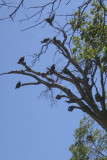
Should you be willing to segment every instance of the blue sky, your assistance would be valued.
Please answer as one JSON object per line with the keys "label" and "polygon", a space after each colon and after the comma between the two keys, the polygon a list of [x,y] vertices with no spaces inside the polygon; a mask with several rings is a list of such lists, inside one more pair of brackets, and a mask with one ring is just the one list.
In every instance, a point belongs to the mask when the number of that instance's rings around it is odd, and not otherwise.
{"label": "blue sky", "polygon": [[[29,86],[20,88],[16,90],[15,86],[19,80],[22,82],[28,82],[33,80],[27,77],[24,77],[20,75],[5,75],[0,77],[0,159],[3,160],[43,160],[41,159],[48,160],[68,160],[72,154],[69,152],[69,148],[73,141],[73,135],[74,131],[78,126],[79,122],[83,115],[81,111],[68,112],[68,106],[63,100],[58,102],[55,106],[50,106],[50,99],[40,98],[39,96],[44,86]],[[38,27],[25,32],[21,32],[25,24],[19,25],[18,21],[13,22],[9,20],[0,22],[0,51],[1,55],[0,62],[0,73],[9,71],[13,70],[17,70],[22,68],[22,66],[18,65],[17,62],[21,56],[26,56],[26,60],[30,63],[32,59],[31,55],[39,50],[41,46],[40,42],[45,36],[49,36],[50,32],[45,29],[45,32]],[[33,67],[38,70],[42,69],[47,62],[47,57],[46,59],[44,55],[38,66]],[[76,3],[72,3],[72,8],[75,7]],[[51,35],[55,34],[51,29]]]}

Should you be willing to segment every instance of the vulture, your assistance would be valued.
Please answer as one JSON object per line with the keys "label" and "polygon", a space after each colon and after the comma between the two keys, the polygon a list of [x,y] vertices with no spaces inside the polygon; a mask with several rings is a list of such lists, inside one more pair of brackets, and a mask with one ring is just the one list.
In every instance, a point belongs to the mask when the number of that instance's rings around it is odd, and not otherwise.
{"label": "vulture", "polygon": [[101,102],[102,100],[102,98],[100,94],[98,93],[97,94],[96,92],[95,99],[97,102]]}
{"label": "vulture", "polygon": [[70,71],[66,68],[65,67],[63,71],[64,73],[65,74],[70,74]]}
{"label": "vulture", "polygon": [[55,35],[53,39],[53,40],[55,44],[57,44],[61,43],[61,41],[56,39]]}
{"label": "vulture", "polygon": [[24,62],[25,56],[24,56],[20,58],[18,62],[18,64],[20,64]]}
{"label": "vulture", "polygon": [[57,42],[55,41],[57,41],[55,36],[54,35],[53,41]]}
{"label": "vulture", "polygon": [[52,75],[52,74],[55,69],[55,64],[53,64],[50,69],[50,75]]}
{"label": "vulture", "polygon": [[41,40],[41,43],[45,43],[49,41],[50,39],[49,38],[45,38],[42,42]]}
{"label": "vulture", "polygon": [[55,14],[53,14],[51,18],[48,18],[44,20],[49,23],[51,26],[52,24],[52,23],[55,17]]}
{"label": "vulture", "polygon": [[69,106],[71,107],[68,107],[68,111],[73,111],[74,107],[73,106]]}
{"label": "vulture", "polygon": [[16,85],[16,89],[21,87],[21,82],[19,81]]}
{"label": "vulture", "polygon": [[51,67],[51,71],[54,71],[55,69],[55,65],[54,63]]}
{"label": "vulture", "polygon": [[58,95],[56,97],[57,100],[61,99],[61,97],[62,96]]}

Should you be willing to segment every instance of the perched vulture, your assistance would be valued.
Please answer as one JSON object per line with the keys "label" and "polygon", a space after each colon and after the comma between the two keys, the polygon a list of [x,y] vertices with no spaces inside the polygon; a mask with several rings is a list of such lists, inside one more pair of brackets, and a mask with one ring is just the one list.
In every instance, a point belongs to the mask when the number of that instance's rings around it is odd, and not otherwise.
{"label": "perched vulture", "polygon": [[51,67],[51,70],[54,71],[55,69],[55,65],[54,63]]}
{"label": "perched vulture", "polygon": [[97,102],[101,102],[102,100],[102,98],[100,94],[98,93],[97,94],[96,92],[95,99]]}
{"label": "perched vulture", "polygon": [[45,43],[49,41],[50,39],[49,38],[45,38],[42,42],[41,40],[41,43]]}
{"label": "perched vulture", "polygon": [[68,107],[68,111],[73,111],[74,107],[73,106],[69,106],[71,107]]}
{"label": "perched vulture", "polygon": [[65,74],[70,74],[70,71],[66,68],[65,67],[63,71],[64,73]]}
{"label": "perched vulture", "polygon": [[56,97],[57,100],[61,99],[61,97],[62,96],[58,95]]}
{"label": "perched vulture", "polygon": [[21,87],[21,82],[19,81],[16,85],[16,89]]}
{"label": "perched vulture", "polygon": [[49,23],[51,26],[52,24],[52,23],[55,17],[55,14],[53,14],[51,18],[48,18],[44,20]]}
{"label": "perched vulture", "polygon": [[57,41],[55,36],[54,35],[53,41],[57,42],[55,41]]}
{"label": "perched vulture", "polygon": [[61,41],[56,39],[55,35],[53,39],[53,40],[55,44],[61,44]]}
{"label": "perched vulture", "polygon": [[25,56],[24,56],[19,59],[18,64],[23,63],[25,58]]}
{"label": "perched vulture", "polygon": [[53,64],[50,69],[50,75],[52,75],[52,74],[55,69],[55,64]]}

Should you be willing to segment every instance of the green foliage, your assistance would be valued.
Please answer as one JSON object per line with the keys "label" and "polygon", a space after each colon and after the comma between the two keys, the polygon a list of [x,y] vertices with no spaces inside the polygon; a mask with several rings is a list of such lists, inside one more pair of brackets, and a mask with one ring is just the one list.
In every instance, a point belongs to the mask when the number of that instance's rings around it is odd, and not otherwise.
{"label": "green foliage", "polygon": [[101,59],[103,70],[105,72],[107,72],[107,47],[105,47],[104,50],[104,54],[102,58]]}
{"label": "green foliage", "polygon": [[75,131],[74,138],[75,136],[75,143],[71,145],[69,149],[72,153],[72,158],[70,160],[102,160],[106,160],[107,158],[107,136],[105,131],[99,130],[99,129],[95,127],[95,121],[93,120],[89,117],[84,116],[82,120],[80,122],[80,126]]}
{"label": "green foliage", "polygon": [[93,1],[93,2],[91,5],[90,13],[88,14],[84,12],[84,13],[79,12],[75,12],[75,19],[71,20],[69,23],[71,24],[72,28],[75,31],[79,31],[77,32],[79,33],[75,32],[72,38],[72,41],[74,46],[72,49],[73,57],[78,61],[80,61],[84,59],[91,59],[97,57],[95,56],[99,56],[102,58],[101,63],[102,61],[102,66],[107,69],[107,64],[106,66],[107,58],[107,27],[106,23],[105,18],[107,14],[107,8],[103,5],[102,7],[97,1]]}

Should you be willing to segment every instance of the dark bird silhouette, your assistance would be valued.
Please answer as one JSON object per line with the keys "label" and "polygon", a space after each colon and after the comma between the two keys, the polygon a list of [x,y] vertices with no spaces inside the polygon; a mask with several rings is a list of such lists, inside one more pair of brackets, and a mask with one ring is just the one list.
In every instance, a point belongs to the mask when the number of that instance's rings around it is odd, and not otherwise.
{"label": "dark bird silhouette", "polygon": [[53,40],[54,44],[57,44],[57,40],[55,36],[54,36]]}
{"label": "dark bird silhouette", "polygon": [[61,97],[62,96],[58,95],[56,97],[57,100],[61,99]]}
{"label": "dark bird silhouette", "polygon": [[25,56],[24,56],[20,58],[18,62],[18,64],[20,64],[24,62]]}
{"label": "dark bird silhouette", "polygon": [[16,89],[21,87],[21,82],[19,81],[16,85],[15,89],[16,87]]}
{"label": "dark bird silhouette", "polygon": [[57,42],[55,41],[57,41],[55,36],[54,35],[53,41]]}
{"label": "dark bird silhouette", "polygon": [[64,73],[65,74],[70,74],[70,71],[66,68],[65,67],[63,71]]}
{"label": "dark bird silhouette", "polygon": [[52,74],[55,69],[55,64],[53,64],[50,69],[50,75],[52,75]]}
{"label": "dark bird silhouette", "polygon": [[50,39],[49,38],[45,38],[42,42],[41,40],[41,43],[45,43],[49,41]]}
{"label": "dark bird silhouette", "polygon": [[100,94],[98,93],[97,94],[96,92],[95,99],[97,102],[101,102],[102,100],[102,98]]}
{"label": "dark bird silhouette", "polygon": [[73,106],[69,106],[71,107],[68,107],[68,111],[73,111],[74,107]]}
{"label": "dark bird silhouette", "polygon": [[55,35],[53,39],[53,40],[55,44],[61,44],[61,41],[56,39]]}
{"label": "dark bird silhouette", "polygon": [[55,65],[54,63],[51,67],[51,70],[54,71],[55,69]]}
{"label": "dark bird silhouette", "polygon": [[52,24],[52,23],[55,17],[55,14],[53,14],[51,18],[48,18],[44,20],[49,23],[51,26]]}

